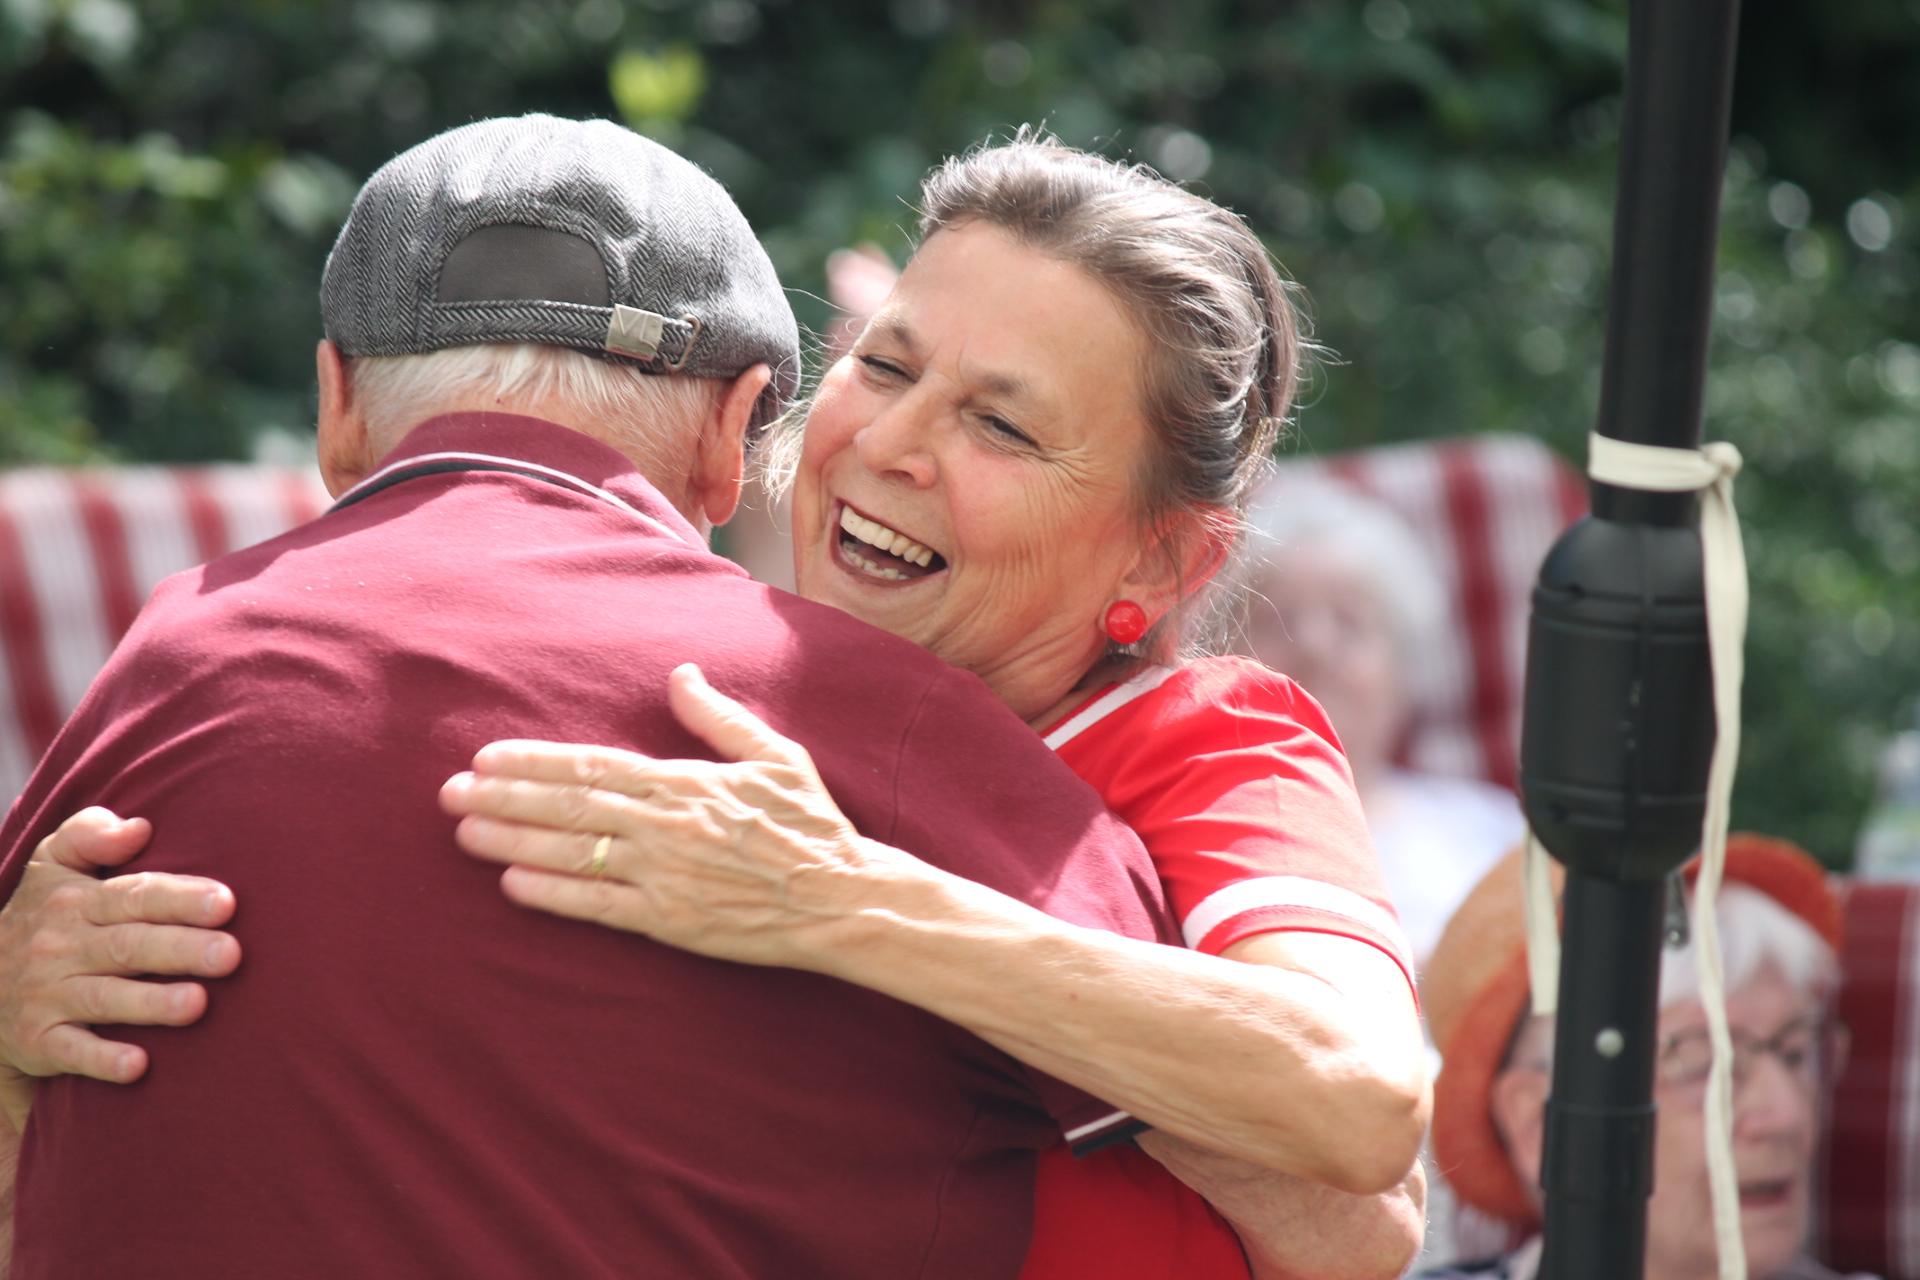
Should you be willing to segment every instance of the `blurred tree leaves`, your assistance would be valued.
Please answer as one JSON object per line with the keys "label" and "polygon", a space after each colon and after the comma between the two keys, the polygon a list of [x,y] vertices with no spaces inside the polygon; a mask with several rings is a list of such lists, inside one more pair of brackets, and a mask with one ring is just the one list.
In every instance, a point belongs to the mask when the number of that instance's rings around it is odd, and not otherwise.
{"label": "blurred tree leaves", "polygon": [[681,125],[697,106],[706,88],[705,63],[696,49],[682,43],[654,53],[641,49],[628,49],[615,56],[609,71],[609,86],[614,103],[622,117],[635,129],[660,138],[678,140]]}
{"label": "blurred tree leaves", "polygon": [[[824,326],[822,263],[832,249],[869,240],[904,255],[916,181],[934,159],[1024,122],[1044,122],[1068,141],[1142,159],[1245,214],[1307,290],[1321,338],[1338,355],[1316,377],[1292,447],[1323,450],[1478,429],[1535,431],[1575,459],[1594,415],[1626,6],[1621,0],[727,0],[0,0],[0,459],[199,458],[245,454],[258,431],[308,423],[318,268],[358,181],[399,148],[468,119],[533,110],[620,118],[673,144],[729,186],[761,233],[808,324]],[[1748,732],[1736,821],[1795,837],[1842,861],[1870,788],[1873,753],[1920,688],[1920,372],[1910,207],[1920,152],[1920,8],[1877,0],[1747,0],[1727,197],[1708,431],[1740,443],[1750,462],[1741,484],[1755,584]]]}

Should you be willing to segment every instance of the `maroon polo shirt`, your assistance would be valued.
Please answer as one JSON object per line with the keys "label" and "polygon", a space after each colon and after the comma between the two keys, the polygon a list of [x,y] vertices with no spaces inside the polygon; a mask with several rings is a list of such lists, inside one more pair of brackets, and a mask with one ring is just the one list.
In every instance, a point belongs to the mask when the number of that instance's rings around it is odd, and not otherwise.
{"label": "maroon polo shirt", "polygon": [[459,853],[436,791],[485,742],[516,736],[607,743],[666,757],[711,755],[675,723],[664,700],[668,671],[686,660],[812,752],[830,789],[861,830],[1075,923],[1170,941],[1152,868],[1130,831],[973,677],[838,612],[759,585],[718,557],[620,455],[582,435],[536,419],[475,413],[425,422],[346,503],[316,522],[163,583],[62,733],[0,833],[0,892],[11,892],[24,857],[64,816],[93,801],[154,820],[154,840],[135,868],[217,876],[235,889],[246,961],[194,1028],[115,1030],[153,1052],[149,1076],[125,1088],[68,1076],[42,1085],[22,1153],[15,1280],[400,1277],[970,1280],[1016,1276],[1028,1241],[1036,1150],[1113,1113],[951,1025],[884,996],[815,974],[711,961],[631,935],[513,907],[498,890],[498,868]]}

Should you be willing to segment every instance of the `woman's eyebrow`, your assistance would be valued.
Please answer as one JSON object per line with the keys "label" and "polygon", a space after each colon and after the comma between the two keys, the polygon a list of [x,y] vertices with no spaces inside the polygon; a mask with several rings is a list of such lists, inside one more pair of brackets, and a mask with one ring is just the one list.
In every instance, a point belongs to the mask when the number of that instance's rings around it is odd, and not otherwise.
{"label": "woman's eyebrow", "polygon": [[993,373],[989,372],[978,375],[976,379],[978,385],[991,394],[1013,400],[1030,400],[1032,396],[1032,387],[1026,380],[1014,375]]}
{"label": "woman's eyebrow", "polygon": [[901,316],[882,312],[868,321],[868,326],[879,338],[901,346],[909,356],[918,356],[919,344],[913,330]]}
{"label": "woman's eyebrow", "polygon": [[[1013,374],[986,371],[968,376],[967,381],[984,393],[1045,411],[1044,399],[1027,379]],[[920,345],[914,330],[901,315],[882,312],[868,321],[868,328],[878,340],[898,346],[907,357],[917,359],[920,354]]]}

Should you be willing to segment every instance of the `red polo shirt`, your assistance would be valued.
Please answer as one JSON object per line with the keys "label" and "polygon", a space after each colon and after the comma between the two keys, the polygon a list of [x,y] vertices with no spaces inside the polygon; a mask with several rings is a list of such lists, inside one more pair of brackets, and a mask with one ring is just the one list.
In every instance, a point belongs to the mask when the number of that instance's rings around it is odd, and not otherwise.
{"label": "red polo shirt", "polygon": [[1074,922],[1171,942],[1152,869],[1133,836],[978,680],[842,614],[758,585],[715,555],[621,456],[578,433],[525,417],[453,414],[418,427],[351,504],[288,534],[164,583],[57,741],[0,833],[0,894],[57,819],[95,801],[154,820],[154,839],[138,868],[215,876],[235,888],[246,961],[195,1028],[115,1031],[153,1050],[149,1077],[127,1088],[67,1076],[43,1086],[23,1148],[15,1280],[390,1276],[883,1280],[1017,1276],[1029,1234],[1036,1153],[1066,1129],[1096,1131],[1111,1113],[941,1020],[880,995],[813,974],[716,962],[610,930],[515,908],[499,893],[497,868],[459,853],[436,792],[488,740],[527,737],[609,743],[665,757],[710,754],[675,724],[663,697],[672,666],[698,660],[713,683],[810,748],[830,789],[862,830]]}

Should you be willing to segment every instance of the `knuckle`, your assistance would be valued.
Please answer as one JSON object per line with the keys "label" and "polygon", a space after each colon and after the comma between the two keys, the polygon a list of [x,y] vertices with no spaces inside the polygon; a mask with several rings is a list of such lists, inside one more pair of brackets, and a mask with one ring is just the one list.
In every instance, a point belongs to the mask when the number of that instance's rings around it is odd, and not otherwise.
{"label": "knuckle", "polygon": [[591,812],[592,806],[593,788],[588,785],[572,785],[562,789],[560,795],[562,816],[567,825],[576,827],[584,823]]}
{"label": "knuckle", "polygon": [[580,784],[589,787],[601,785],[609,770],[609,763],[602,753],[592,748],[579,748],[570,755],[570,775]]}
{"label": "knuckle", "polygon": [[43,916],[81,916],[98,887],[97,882],[88,881],[84,884],[76,882],[63,884],[50,891],[44,900]]}
{"label": "knuckle", "polygon": [[104,949],[106,957],[114,966],[124,969],[134,968],[140,952],[141,935],[138,926],[112,926],[104,931]]}
{"label": "knuckle", "polygon": [[30,970],[42,970],[65,961],[72,955],[74,948],[71,940],[65,931],[52,928],[41,928],[34,931],[27,939],[23,948]]}

